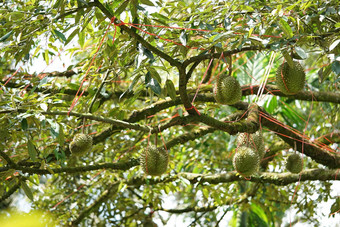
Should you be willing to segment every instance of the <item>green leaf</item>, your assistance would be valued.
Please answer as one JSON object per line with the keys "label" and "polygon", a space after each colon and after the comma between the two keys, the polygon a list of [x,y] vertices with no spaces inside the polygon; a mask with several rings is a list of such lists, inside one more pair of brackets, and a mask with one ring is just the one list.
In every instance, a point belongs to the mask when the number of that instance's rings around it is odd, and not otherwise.
{"label": "green leaf", "polygon": [[21,186],[27,197],[33,202],[34,200],[33,194],[31,190],[28,186],[24,181],[21,181]]}
{"label": "green leaf", "polygon": [[307,55],[303,49],[297,46],[296,48],[295,46],[295,50],[297,54],[302,58],[300,59],[306,59],[307,57]]}
{"label": "green leaf", "polygon": [[79,37],[78,42],[82,49],[84,47],[85,39],[85,32],[83,29],[83,31],[79,33]]}
{"label": "green leaf", "polygon": [[50,125],[51,126],[50,129],[51,134],[53,137],[54,138],[58,138],[60,129],[60,125],[52,120],[53,119],[47,119],[47,121]]}
{"label": "green leaf", "polygon": [[59,31],[55,29],[53,30],[54,32],[60,40],[66,42],[67,40],[63,33],[62,33]]}
{"label": "green leaf", "polygon": [[28,126],[28,123],[26,118],[23,118],[21,122],[21,127],[23,130],[27,130]]}
{"label": "green leaf", "polygon": [[329,51],[331,51],[335,48],[336,48],[339,43],[340,43],[340,39],[339,39],[335,41],[329,46]]}
{"label": "green leaf", "polygon": [[339,61],[335,61],[331,64],[333,65],[331,66],[334,73],[338,75],[340,75],[340,62]]}
{"label": "green leaf", "polygon": [[205,198],[208,199],[210,194],[208,189],[207,188],[203,188],[202,192]]}
{"label": "green leaf", "polygon": [[155,68],[151,67],[147,67],[148,71],[150,72],[152,77],[155,78],[161,85],[162,79],[161,81],[161,76],[160,76]]}
{"label": "green leaf", "polygon": [[80,29],[78,28],[74,30],[67,39],[65,43],[66,46],[75,36],[76,35],[79,33]]}
{"label": "green leaf", "polygon": [[154,4],[149,0],[140,0],[141,3],[149,6],[154,6]]}
{"label": "green leaf", "polygon": [[49,65],[49,52],[47,48],[44,53],[44,59],[47,65]]}
{"label": "green leaf", "polygon": [[161,89],[160,85],[157,80],[152,77],[151,76],[150,72],[148,72],[145,77],[145,81],[146,87],[150,87],[152,91],[158,95],[162,94],[161,93]]}
{"label": "green leaf", "polygon": [[283,31],[287,38],[289,38],[293,37],[293,32],[291,28],[287,22],[282,18],[281,18],[279,22],[279,26]]}
{"label": "green leaf", "polygon": [[327,65],[329,66],[322,67],[318,72],[319,79],[320,83],[323,83],[325,81],[332,71],[332,65]]}
{"label": "green leaf", "polygon": [[171,99],[175,100],[176,98],[176,90],[174,85],[172,81],[168,79],[167,78],[166,85],[167,93],[168,93]]}
{"label": "green leaf", "polygon": [[269,100],[266,102],[266,106],[265,107],[266,111],[270,113],[271,114],[273,114],[278,104],[277,101],[277,97],[275,96],[271,96]]}
{"label": "green leaf", "polygon": [[330,211],[330,216],[331,214],[334,218],[334,214],[335,216],[337,212],[338,213],[340,209],[340,197],[337,197],[336,201],[332,204]]}
{"label": "green leaf", "polygon": [[130,1],[131,0],[127,0],[123,2],[115,12],[114,15],[118,16],[125,10],[127,6]]}
{"label": "green leaf", "polygon": [[13,32],[13,30],[12,30],[0,38],[0,42],[4,42],[5,41],[10,37]]}
{"label": "green leaf", "polygon": [[93,113],[97,111],[100,105],[100,101],[95,101],[95,102],[92,107],[91,109],[91,113]]}
{"label": "green leaf", "polygon": [[65,140],[64,136],[63,129],[62,125],[59,124],[59,133],[57,137],[59,145],[62,147],[64,146]]}
{"label": "green leaf", "polygon": [[144,55],[145,55],[152,61],[154,61],[155,57],[154,59],[154,56],[151,51],[146,48],[143,47],[143,51]]}
{"label": "green leaf", "polygon": [[28,140],[27,147],[28,145],[28,152],[30,157],[32,161],[36,161],[37,159],[37,153],[34,145],[31,140]]}

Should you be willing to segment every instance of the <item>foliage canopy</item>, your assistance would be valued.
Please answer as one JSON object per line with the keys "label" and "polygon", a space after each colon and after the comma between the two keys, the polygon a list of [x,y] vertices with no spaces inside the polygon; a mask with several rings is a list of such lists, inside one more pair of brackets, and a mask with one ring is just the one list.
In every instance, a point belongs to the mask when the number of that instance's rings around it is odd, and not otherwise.
{"label": "foliage canopy", "polygon": [[[245,226],[280,226],[288,215],[290,207],[297,212],[291,216],[291,223],[304,222],[320,226],[317,205],[322,202],[332,202],[325,216],[339,216],[340,200],[332,191],[332,185],[339,182],[340,156],[338,146],[340,139],[339,127],[340,22],[340,8],[336,0],[309,1],[305,0],[258,1],[254,0],[232,1],[99,0],[7,1],[0,2],[0,122],[0,174],[1,178],[0,193],[2,207],[8,207],[16,193],[26,193],[34,209],[49,211],[60,225],[105,226],[135,226],[150,223],[151,219],[160,225],[165,225],[170,217],[179,215],[184,222],[197,226]],[[262,159],[259,171],[249,178],[241,176],[233,168],[232,159],[237,149],[236,137],[238,133],[254,133],[262,130],[266,153]],[[275,83],[276,70],[284,62],[294,66],[294,61],[300,62],[306,74],[306,82],[303,90],[293,95],[287,95],[279,91]],[[154,144],[168,150],[170,162],[167,172],[158,178],[145,175],[139,161],[143,149]],[[220,105],[214,100],[213,89],[217,77],[223,74],[234,76],[242,86],[242,100],[234,105]],[[92,150],[79,158],[70,153],[69,144],[76,133],[89,133],[93,138]],[[295,151],[303,156],[303,171],[299,174],[289,173],[285,168],[285,158]],[[49,66],[59,60],[65,64],[57,71],[49,72]],[[231,219],[223,219],[228,214],[232,214]]]}

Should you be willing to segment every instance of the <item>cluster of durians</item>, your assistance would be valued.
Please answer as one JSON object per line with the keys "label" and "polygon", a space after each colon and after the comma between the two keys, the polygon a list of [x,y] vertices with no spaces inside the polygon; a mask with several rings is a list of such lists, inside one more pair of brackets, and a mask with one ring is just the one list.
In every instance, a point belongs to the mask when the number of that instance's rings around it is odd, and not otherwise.
{"label": "cluster of durians", "polygon": [[254,174],[258,171],[261,160],[265,154],[265,147],[262,132],[258,131],[252,134],[246,133],[240,133],[237,138],[237,150],[234,156],[233,161],[233,165],[236,171],[243,176],[248,177]]}

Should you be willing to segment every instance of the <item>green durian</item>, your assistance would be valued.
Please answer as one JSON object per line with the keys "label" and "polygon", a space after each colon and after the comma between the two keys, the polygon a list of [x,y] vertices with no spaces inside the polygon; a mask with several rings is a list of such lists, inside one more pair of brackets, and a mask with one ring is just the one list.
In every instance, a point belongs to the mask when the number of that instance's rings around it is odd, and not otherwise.
{"label": "green durian", "polygon": [[217,83],[216,81],[214,92],[214,96],[217,102],[221,104],[225,104],[230,105],[234,104],[241,100],[242,94],[242,90],[240,85],[237,79],[231,76],[225,75],[227,74],[221,74],[217,79]]}
{"label": "green durian", "polygon": [[303,167],[303,161],[302,157],[298,154],[292,154],[290,155],[289,155],[286,161],[286,169],[292,173],[300,173],[302,171]]}
{"label": "green durian", "polygon": [[159,176],[166,172],[168,165],[169,160],[168,151],[166,150],[162,147],[157,148],[156,146],[150,145],[143,150],[140,161],[142,167],[144,172],[149,175],[154,176]]}
{"label": "green durian", "polygon": [[92,142],[92,137],[89,135],[81,133],[75,135],[72,141],[69,145],[69,148],[72,154],[76,156],[84,155],[85,154],[91,150],[93,141]]}
{"label": "green durian", "polygon": [[259,167],[260,159],[258,153],[249,147],[243,146],[237,148],[237,151],[233,159],[233,165],[236,171],[242,175],[246,177],[248,177],[256,173]]}
{"label": "green durian", "polygon": [[245,146],[249,147],[258,153],[261,160],[264,157],[265,153],[265,147],[263,138],[261,130],[256,132],[252,134],[246,133],[240,133],[237,138],[237,146]]}
{"label": "green durian", "polygon": [[289,65],[288,62],[284,62],[278,69],[276,75],[276,84],[279,88],[281,92],[287,95],[290,95],[295,94],[302,90],[303,90],[305,83],[305,79],[306,75],[300,63],[294,61],[294,66],[292,69]]}

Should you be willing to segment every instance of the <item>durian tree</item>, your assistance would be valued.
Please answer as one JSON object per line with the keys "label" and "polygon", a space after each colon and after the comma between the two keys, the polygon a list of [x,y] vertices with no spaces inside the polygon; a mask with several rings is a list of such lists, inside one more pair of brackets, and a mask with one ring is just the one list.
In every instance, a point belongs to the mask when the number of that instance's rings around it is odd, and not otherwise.
{"label": "durian tree", "polygon": [[336,0],[304,1],[283,0],[277,1],[244,0],[238,1],[94,0],[9,1],[0,1],[0,163],[0,213],[11,217],[11,212],[24,204],[49,216],[60,226],[176,226],[244,226],[278,226],[295,223],[319,226],[339,220],[340,200],[339,106],[340,100],[340,7]]}

